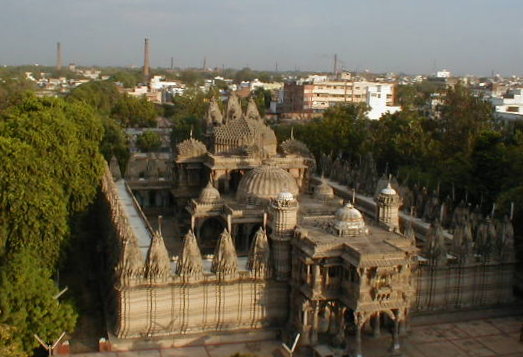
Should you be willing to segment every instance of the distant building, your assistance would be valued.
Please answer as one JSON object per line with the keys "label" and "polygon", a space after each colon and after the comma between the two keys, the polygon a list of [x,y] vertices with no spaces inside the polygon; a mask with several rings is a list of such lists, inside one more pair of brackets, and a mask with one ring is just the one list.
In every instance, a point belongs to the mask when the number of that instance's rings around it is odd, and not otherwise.
{"label": "distant building", "polygon": [[506,92],[502,97],[494,97],[490,100],[495,107],[496,115],[501,119],[508,121],[523,120],[523,88],[516,89],[511,89]]}
{"label": "distant building", "polygon": [[303,84],[295,83],[286,83],[284,87],[283,100],[283,113],[290,113],[313,112],[322,112],[330,107],[340,104],[349,103],[366,103],[371,109],[369,116],[370,119],[377,119],[387,112],[395,112],[401,109],[394,105],[394,84],[362,81],[345,81],[314,81],[309,83],[305,82]]}
{"label": "distant building", "polygon": [[445,69],[441,70],[436,72],[436,77],[439,78],[449,78],[451,77],[451,73],[447,70]]}

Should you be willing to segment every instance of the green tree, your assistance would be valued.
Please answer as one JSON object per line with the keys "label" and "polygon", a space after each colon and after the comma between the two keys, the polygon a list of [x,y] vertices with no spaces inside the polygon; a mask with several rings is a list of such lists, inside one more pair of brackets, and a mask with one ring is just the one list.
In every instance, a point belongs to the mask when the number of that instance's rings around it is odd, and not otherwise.
{"label": "green tree", "polygon": [[23,348],[20,342],[17,338],[17,333],[15,328],[9,325],[5,324],[0,324],[0,355],[6,357],[26,357],[27,354],[23,352]]}
{"label": "green tree", "polygon": [[158,151],[161,147],[161,138],[158,133],[148,130],[147,130],[137,137],[136,144],[141,152],[151,152]]}
{"label": "green tree", "polygon": [[38,344],[34,337],[34,333],[47,342],[58,338],[62,332],[72,332],[77,316],[72,305],[67,302],[61,302],[53,297],[59,292],[50,275],[49,271],[43,268],[38,263],[40,258],[28,250],[23,250],[11,255],[0,271],[0,285],[2,289],[0,296],[0,323],[15,327],[17,332],[10,346],[15,346],[19,343],[25,353],[31,352]]}
{"label": "green tree", "polygon": [[159,113],[157,107],[152,103],[148,101],[145,97],[137,98],[125,94],[120,97],[111,110],[111,117],[118,121],[122,127],[154,127],[156,124],[155,120]]}
{"label": "green tree", "polygon": [[115,84],[109,81],[91,81],[81,85],[71,91],[67,98],[70,101],[79,101],[90,105],[103,115],[109,115],[112,111],[113,108],[121,96]]}

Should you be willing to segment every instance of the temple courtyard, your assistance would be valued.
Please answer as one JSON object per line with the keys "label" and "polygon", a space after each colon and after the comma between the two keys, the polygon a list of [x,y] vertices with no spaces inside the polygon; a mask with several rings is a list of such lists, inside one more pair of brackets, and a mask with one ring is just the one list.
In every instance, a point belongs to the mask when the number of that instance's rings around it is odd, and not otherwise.
{"label": "temple courtyard", "polygon": [[[482,357],[510,357],[523,356],[523,342],[520,342],[520,332],[523,322],[523,315],[498,317],[460,321],[460,316],[455,316],[452,322],[434,324],[419,318],[413,325],[410,332],[402,338],[402,357],[469,357],[473,356]],[[74,354],[75,357],[199,357],[227,357],[239,353],[249,356],[288,356],[278,341],[255,341],[236,344],[223,344],[167,349],[140,351]],[[366,335],[363,339],[363,353],[365,357],[387,357],[392,354],[386,352],[391,340],[389,332],[383,331],[381,337],[375,338]],[[300,356],[311,355],[297,352],[293,356]],[[342,356],[336,351],[332,351],[334,356]]]}

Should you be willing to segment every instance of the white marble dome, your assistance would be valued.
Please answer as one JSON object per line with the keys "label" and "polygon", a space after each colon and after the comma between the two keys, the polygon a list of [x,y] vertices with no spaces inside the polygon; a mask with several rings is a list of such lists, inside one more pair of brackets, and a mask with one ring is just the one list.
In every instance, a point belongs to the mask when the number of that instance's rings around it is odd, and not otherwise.
{"label": "white marble dome", "polygon": [[337,210],[335,216],[334,229],[336,234],[340,236],[357,236],[362,235],[368,233],[363,217],[360,211],[355,208],[351,203],[347,203],[345,206]]}
{"label": "white marble dome", "polygon": [[389,182],[386,187],[382,189],[380,193],[384,195],[390,196],[397,195],[397,193],[392,187],[390,183],[391,182]]}

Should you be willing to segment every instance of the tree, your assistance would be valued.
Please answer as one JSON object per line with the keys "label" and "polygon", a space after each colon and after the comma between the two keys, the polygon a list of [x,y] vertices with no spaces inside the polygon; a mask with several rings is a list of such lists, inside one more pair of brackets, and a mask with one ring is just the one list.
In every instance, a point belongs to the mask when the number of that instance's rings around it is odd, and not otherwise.
{"label": "tree", "polygon": [[72,90],[70,94],[67,97],[68,101],[79,101],[90,105],[103,115],[109,115],[120,98],[121,96],[115,84],[109,81],[90,81],[90,82],[83,84]]}
{"label": "tree", "polygon": [[53,297],[59,292],[48,271],[38,264],[39,258],[35,253],[26,249],[10,255],[4,266],[0,270],[0,286],[2,290],[0,297],[0,323],[15,327],[17,332],[13,339],[13,349],[18,344],[22,345],[23,352],[28,353],[38,346],[38,342],[34,339],[34,334],[47,341],[55,340],[63,331],[72,332],[77,316],[72,305],[66,302],[61,302]]}
{"label": "tree", "polygon": [[137,137],[136,144],[141,152],[151,152],[158,151],[161,147],[161,138],[158,133],[152,132],[154,131],[147,130]]}
{"label": "tree", "polygon": [[137,98],[125,94],[120,97],[111,110],[111,117],[118,121],[122,127],[153,127],[157,124],[155,120],[158,115],[158,110],[154,104],[148,101],[145,97]]}
{"label": "tree", "polygon": [[17,334],[16,328],[6,324],[0,324],[0,355],[6,357],[26,357],[27,354],[23,352],[22,346],[18,339],[16,338]]}

